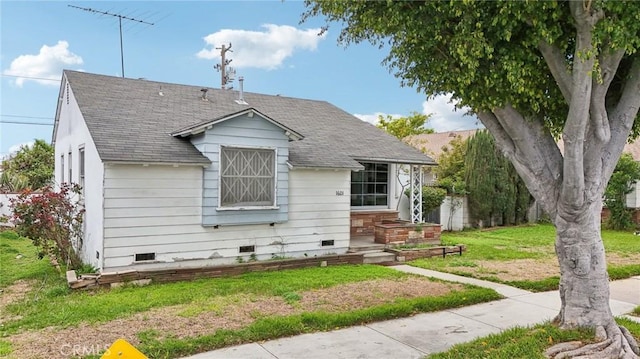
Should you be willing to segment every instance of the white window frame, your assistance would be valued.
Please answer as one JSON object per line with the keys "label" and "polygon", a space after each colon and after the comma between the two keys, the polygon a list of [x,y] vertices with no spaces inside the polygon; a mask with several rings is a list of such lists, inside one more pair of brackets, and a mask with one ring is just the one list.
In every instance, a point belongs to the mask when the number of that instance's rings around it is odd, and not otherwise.
{"label": "white window frame", "polygon": [[78,183],[81,187],[82,194],[84,197],[85,191],[85,182],[86,160],[86,154],[84,144],[78,147],[78,160],[79,164],[78,171]]}
{"label": "white window frame", "polygon": [[[368,161],[361,161],[360,163],[364,165],[366,163],[374,163],[387,164],[387,205],[372,205],[356,206],[350,205],[351,211],[361,211],[376,210],[389,209],[391,204],[391,197],[392,168],[391,163],[384,162]],[[350,189],[353,182],[350,179]],[[352,195],[351,190],[349,195]],[[364,172],[364,170],[361,171]]]}
{"label": "white window frame", "polygon": [[60,156],[60,184],[64,183],[65,175],[65,157],[63,152]]}
{"label": "white window frame", "polygon": [[68,155],[68,178],[70,185],[73,181],[73,159],[72,150],[69,150]]}
{"label": "white window frame", "polygon": [[[247,210],[268,210],[279,209],[277,203],[278,163],[278,157],[277,148],[273,147],[247,146],[223,145],[219,145],[218,178],[218,205],[217,210],[220,211]],[[223,206],[222,203],[222,161],[222,153],[224,148],[244,150],[263,150],[273,151],[274,159],[274,169],[273,167],[274,178],[273,201],[271,205],[259,206],[253,206],[249,205],[245,206]]]}

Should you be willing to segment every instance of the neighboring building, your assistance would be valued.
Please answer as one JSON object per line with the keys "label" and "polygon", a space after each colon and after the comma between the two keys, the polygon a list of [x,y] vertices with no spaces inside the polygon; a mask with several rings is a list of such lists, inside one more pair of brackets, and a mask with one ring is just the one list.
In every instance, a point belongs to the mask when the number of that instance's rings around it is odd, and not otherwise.
{"label": "neighboring building", "polygon": [[[385,218],[397,218],[396,205],[402,195],[395,174],[398,165],[410,165],[415,175],[425,165],[435,165],[433,159],[369,124],[326,102],[106,76],[72,71],[63,71],[53,134],[56,160],[55,183],[75,182],[84,186],[85,234],[79,249],[84,261],[103,271],[204,266],[234,263],[238,257],[268,259],[274,256],[300,257],[347,252],[351,235],[373,235],[373,224]],[[419,181],[412,181],[412,189],[421,188]]]}
{"label": "neighboring building", "polygon": [[[451,150],[450,143],[451,141],[457,138],[464,141],[473,136],[478,130],[476,129],[470,130],[451,131],[436,133],[424,134],[408,136],[405,140],[407,143],[420,150],[438,162],[442,154],[447,150]],[[425,175],[424,182],[428,184],[436,182],[436,176],[431,167],[425,168]]]}
{"label": "neighboring building", "polygon": [[[469,213],[467,197],[455,197],[447,196],[439,209],[427,216],[428,221],[436,222],[442,225],[442,230],[460,231],[472,225]],[[438,161],[443,153],[451,149],[450,143],[455,139],[459,139],[464,141],[473,136],[478,130],[474,129],[472,130],[450,131],[445,132],[425,134],[410,136],[405,139],[406,142]],[[424,168],[424,184],[434,184],[437,179],[433,167]]]}

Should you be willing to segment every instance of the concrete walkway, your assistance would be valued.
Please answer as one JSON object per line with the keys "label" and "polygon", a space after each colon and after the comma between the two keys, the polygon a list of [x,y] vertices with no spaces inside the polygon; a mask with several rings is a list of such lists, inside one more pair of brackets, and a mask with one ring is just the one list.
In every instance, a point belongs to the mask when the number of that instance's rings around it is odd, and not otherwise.
{"label": "concrete walkway", "polygon": [[[411,317],[384,321],[327,332],[306,334],[259,343],[246,344],[194,355],[184,359],[278,359],[373,358],[421,358],[429,354],[444,351],[456,344],[473,340],[478,337],[496,333],[511,327],[532,325],[551,319],[557,314],[560,307],[560,299],[557,291],[534,293],[500,284],[403,265],[389,267],[402,271],[455,282],[467,283],[494,289],[507,298],[501,300],[454,309],[416,315]],[[628,313],[640,304],[640,276],[611,283],[611,309],[616,316]]]}

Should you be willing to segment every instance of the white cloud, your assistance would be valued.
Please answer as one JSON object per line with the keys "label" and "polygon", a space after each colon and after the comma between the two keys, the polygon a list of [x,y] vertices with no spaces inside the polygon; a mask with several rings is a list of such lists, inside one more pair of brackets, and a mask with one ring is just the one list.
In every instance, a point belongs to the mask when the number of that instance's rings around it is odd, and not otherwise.
{"label": "white cloud", "polygon": [[455,104],[451,99],[451,95],[439,95],[424,102],[422,106],[424,114],[432,114],[426,126],[432,128],[437,132],[441,132],[461,130],[474,129],[483,127],[478,118],[474,115],[466,115],[468,108],[456,109]]}
{"label": "white cloud", "polygon": [[[83,59],[79,56],[69,51],[69,43],[66,41],[58,41],[57,45],[51,46],[43,45],[37,55],[20,55],[12,61],[9,68],[2,72],[7,75],[34,77],[55,80],[59,80],[63,69],[71,66],[83,64]],[[47,85],[60,86],[57,81],[36,80],[20,77],[15,80],[16,85],[22,87],[25,81],[34,81],[41,84]]]}
{"label": "white cloud", "polygon": [[375,125],[378,123],[379,117],[380,115],[384,118],[388,117],[386,116],[390,116],[393,118],[398,118],[403,116],[399,114],[393,114],[389,115],[385,113],[380,112],[376,112],[372,114],[354,114],[352,115],[364,121]]}
{"label": "white cloud", "polygon": [[20,143],[13,145],[9,147],[8,152],[3,158],[8,158],[10,157],[19,151],[23,146],[29,148],[30,148],[34,145],[35,141],[27,141],[29,142]]}
{"label": "white cloud", "polygon": [[319,41],[325,38],[326,32],[319,36],[320,28],[302,30],[291,26],[283,25],[265,24],[261,26],[266,30],[262,32],[245,30],[223,29],[204,37],[207,46],[197,53],[197,57],[205,59],[215,59],[220,58],[220,50],[215,48],[231,42],[233,54],[229,57],[233,59],[232,67],[241,68],[246,68],[250,67],[271,70],[280,67],[286,58],[291,57],[296,50],[316,50]]}

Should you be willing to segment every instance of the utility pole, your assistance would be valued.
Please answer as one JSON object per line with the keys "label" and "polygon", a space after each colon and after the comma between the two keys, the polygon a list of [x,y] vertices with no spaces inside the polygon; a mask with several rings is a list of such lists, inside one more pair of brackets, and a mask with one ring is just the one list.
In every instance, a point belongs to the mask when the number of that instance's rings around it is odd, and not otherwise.
{"label": "utility pole", "polygon": [[231,50],[232,45],[230,42],[228,48],[224,44],[219,47],[215,48],[221,50],[221,62],[213,67],[221,73],[221,89],[226,89],[227,84],[234,80],[233,76],[235,76],[235,69],[230,67],[226,67],[232,62],[232,59],[226,59],[226,53],[230,51],[230,52],[234,52]]}
{"label": "utility pole", "polygon": [[107,11],[102,11],[90,8],[81,7],[72,5],[67,6],[74,8],[93,13],[111,16],[118,18],[119,26],[120,45],[121,65],[122,77],[125,78],[124,65],[123,47],[122,24],[123,19],[152,26],[155,23],[152,23],[137,19],[125,16],[121,14],[112,13]]}

